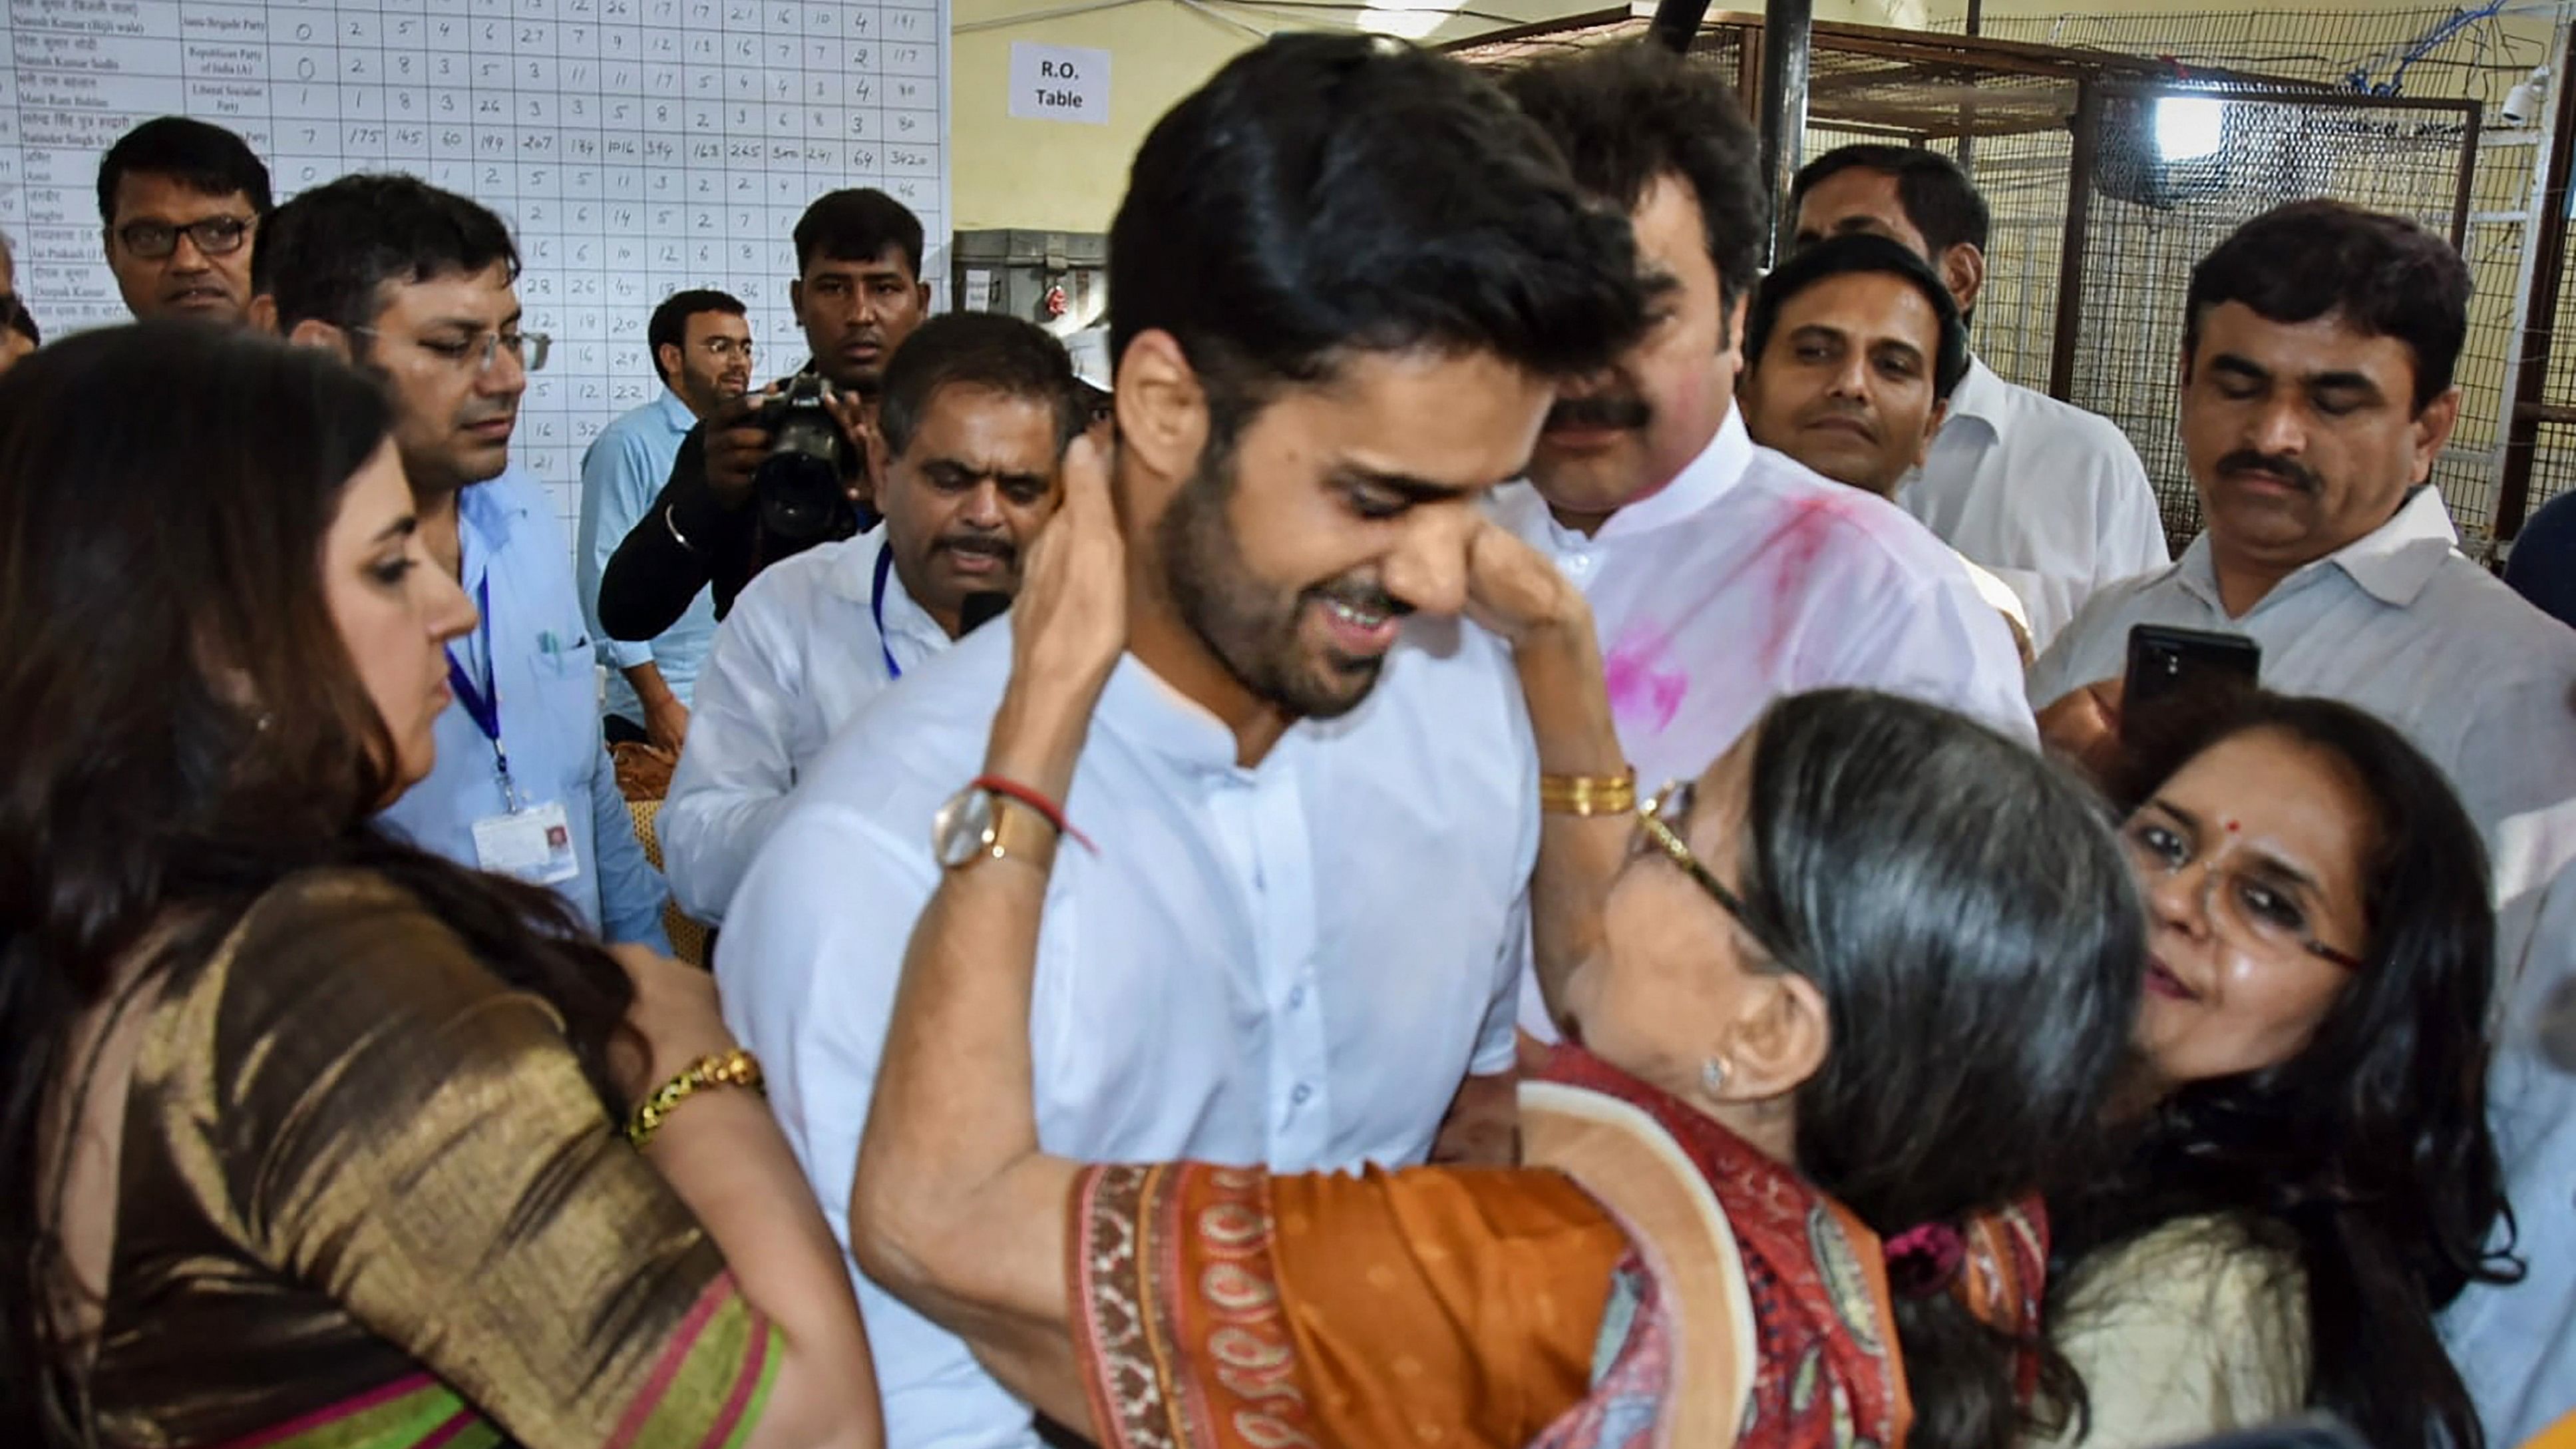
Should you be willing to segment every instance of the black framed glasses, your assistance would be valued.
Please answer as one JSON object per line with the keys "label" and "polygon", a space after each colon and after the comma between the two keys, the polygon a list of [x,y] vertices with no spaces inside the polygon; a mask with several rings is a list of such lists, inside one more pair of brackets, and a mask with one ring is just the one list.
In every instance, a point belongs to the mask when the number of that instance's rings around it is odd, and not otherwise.
{"label": "black framed glasses", "polygon": [[127,251],[140,258],[154,260],[167,258],[175,253],[179,239],[184,236],[205,256],[223,256],[239,250],[248,239],[255,222],[249,218],[220,214],[182,225],[148,220],[130,222],[116,229],[117,237]]}

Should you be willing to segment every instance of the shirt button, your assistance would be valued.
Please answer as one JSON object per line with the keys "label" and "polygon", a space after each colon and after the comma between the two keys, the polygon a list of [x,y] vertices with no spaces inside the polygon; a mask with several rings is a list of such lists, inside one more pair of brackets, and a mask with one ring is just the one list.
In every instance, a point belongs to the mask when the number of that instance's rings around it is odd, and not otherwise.
{"label": "shirt button", "polygon": [[1312,1096],[1312,1088],[1305,1084],[1298,1084],[1291,1093],[1292,1104],[1303,1106]]}
{"label": "shirt button", "polygon": [[1292,989],[1287,1002],[1290,1009],[1297,1009],[1302,1007],[1306,994],[1305,989],[1301,986]]}
{"label": "shirt button", "polygon": [[1579,576],[1589,572],[1594,560],[1590,554],[1574,554],[1565,561],[1565,567],[1568,572]]}

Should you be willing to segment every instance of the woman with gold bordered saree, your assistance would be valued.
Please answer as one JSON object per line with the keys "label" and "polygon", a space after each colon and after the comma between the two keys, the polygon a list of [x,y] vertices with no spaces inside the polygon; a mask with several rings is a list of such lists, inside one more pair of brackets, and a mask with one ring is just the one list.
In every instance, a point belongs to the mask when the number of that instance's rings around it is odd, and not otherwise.
{"label": "woman with gold bordered saree", "polygon": [[[2043,1372],[2036,1322],[2046,1231],[2029,1195],[2091,1130],[2135,1010],[2142,926],[2122,857],[2090,795],[2038,757],[1955,715],[1886,695],[1832,690],[1783,701],[1705,773],[1617,816],[1549,815],[1533,899],[1541,986],[1572,1041],[1535,1063],[1521,1095],[1523,1166],[1292,1175],[1214,1164],[1082,1165],[1041,1151],[1030,1110],[1030,969],[1054,851],[1087,848],[1053,837],[951,869],[914,935],[852,1199],[853,1247],[874,1277],[953,1332],[1037,1411],[1119,1449],[1276,1449],[1280,1446],[2001,1446],[2012,1443]],[[1122,644],[1120,549],[1096,458],[1077,446],[1064,509],[1037,547],[1015,613],[1015,674],[994,728],[987,771],[1050,802],[1062,799],[1093,701]],[[1620,770],[1588,612],[1553,567],[1497,529],[1480,525],[1468,555],[1472,613],[1513,643],[1547,772],[1609,777]]]}
{"label": "woman with gold bordered saree", "polygon": [[[601,949],[552,893],[429,856],[371,825],[373,812],[431,771],[447,688],[443,644],[472,628],[476,608],[430,547],[381,385],[325,353],[238,331],[163,323],[72,337],[0,380],[0,760],[0,1243],[0,1441],[16,1449],[875,1449],[882,1441],[867,1343],[829,1229],[721,1022],[707,975],[637,948]],[[99,420],[91,401],[122,390],[153,399],[150,425]]]}

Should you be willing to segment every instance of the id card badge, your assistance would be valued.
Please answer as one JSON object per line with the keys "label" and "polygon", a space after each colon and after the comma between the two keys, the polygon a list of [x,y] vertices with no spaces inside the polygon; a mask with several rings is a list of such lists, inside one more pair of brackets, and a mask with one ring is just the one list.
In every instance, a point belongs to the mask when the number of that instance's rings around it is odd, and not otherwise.
{"label": "id card badge", "polygon": [[579,864],[566,810],[561,803],[552,801],[509,813],[487,817],[473,823],[472,832],[479,868],[538,885],[552,885],[578,876]]}

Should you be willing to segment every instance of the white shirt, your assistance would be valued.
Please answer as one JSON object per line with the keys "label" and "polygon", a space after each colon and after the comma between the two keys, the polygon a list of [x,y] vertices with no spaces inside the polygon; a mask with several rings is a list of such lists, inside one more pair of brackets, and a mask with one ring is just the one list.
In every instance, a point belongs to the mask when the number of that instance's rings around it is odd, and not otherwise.
{"label": "white shirt", "polygon": [[2102,417],[2004,380],[1973,358],[1922,466],[1900,485],[1896,501],[1951,545],[2007,582],[2024,603],[2035,649],[2043,650],[2096,589],[2170,562],[2156,497],[2134,447],[2116,425]]}
{"label": "white shirt", "polygon": [[1979,594],[1952,552],[1888,501],[1814,473],[1783,454],[1755,446],[1732,409],[1715,438],[1663,490],[1617,511],[1590,538],[1557,522],[1533,487],[1515,483],[1497,493],[1501,522],[1558,564],[1586,595],[1593,613],[1618,732],[1642,787],[1701,773],[1779,696],[1830,686],[1860,686],[1909,695],[1961,711],[2034,745],[2037,737],[2009,628]]}
{"label": "white shirt", "polygon": [[2446,1316],[2446,1332],[2496,1443],[2518,1444],[2576,1404],[2576,1137],[2554,1120],[2576,1107],[2576,1082],[2537,1064],[2529,1031],[2554,993],[2576,976],[2576,708],[2576,633],[2536,610],[2455,548],[2455,535],[2437,489],[2419,488],[2383,528],[2287,577],[2241,618],[2225,614],[2204,534],[2174,565],[2098,593],[2032,669],[2030,699],[2040,707],[2083,685],[2124,674],[2128,630],[2141,621],[2244,634],[2262,646],[2261,683],[2277,692],[2334,697],[2385,718],[2445,772],[2486,840],[2498,903],[2498,1060],[2490,1082],[2490,1101],[2531,1274],[2518,1288],[2471,1288]]}
{"label": "white shirt", "polygon": [[886,569],[880,633],[874,581],[886,544],[883,524],[863,535],[817,546],[766,568],[744,589],[718,631],[700,676],[689,734],[657,821],[667,877],[682,911],[699,920],[718,924],[756,850],[774,825],[801,772],[847,722],[898,675],[950,646],[945,630],[907,593],[894,570]]}
{"label": "white shirt", "polygon": [[[1239,768],[1232,732],[1128,656],[1109,681],[1064,804],[1098,853],[1067,840],[1056,855],[1035,971],[1031,1032],[1039,1137],[1047,1151],[1090,1160],[1200,1159],[1293,1171],[1421,1162],[1463,1077],[1511,1068],[1516,987],[1528,953],[1526,890],[1537,852],[1536,757],[1515,672],[1496,639],[1456,622],[1413,619],[1371,697],[1342,719],[1297,724],[1256,768]],[[856,718],[819,758],[745,878],[719,942],[716,967],[728,1022],[763,1062],[773,1108],[843,1243],[854,1164],[908,937],[939,878],[929,839],[936,807],[978,773],[1010,666],[1011,630],[1005,618],[928,661]],[[886,1407],[888,1442],[910,1446],[1034,1445],[1029,1411],[979,1370],[965,1346],[855,1275]]]}

